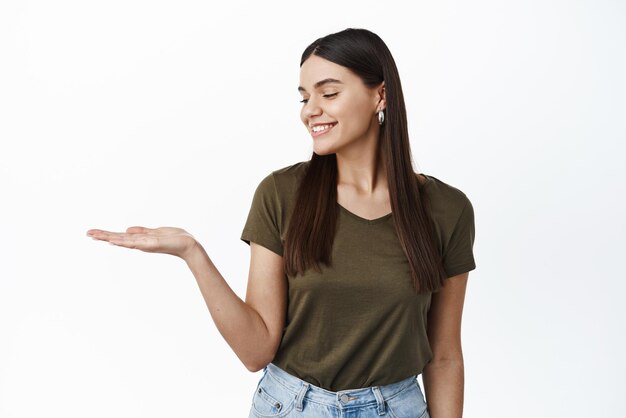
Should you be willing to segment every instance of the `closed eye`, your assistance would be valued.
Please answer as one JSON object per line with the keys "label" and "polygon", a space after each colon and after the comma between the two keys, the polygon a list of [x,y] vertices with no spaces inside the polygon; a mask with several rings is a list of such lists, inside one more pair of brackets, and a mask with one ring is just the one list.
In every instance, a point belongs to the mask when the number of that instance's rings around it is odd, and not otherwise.
{"label": "closed eye", "polygon": [[[323,95],[323,97],[328,98],[335,96],[339,93],[337,92],[335,93]],[[308,99],[304,99],[299,102],[305,104],[308,102]]]}

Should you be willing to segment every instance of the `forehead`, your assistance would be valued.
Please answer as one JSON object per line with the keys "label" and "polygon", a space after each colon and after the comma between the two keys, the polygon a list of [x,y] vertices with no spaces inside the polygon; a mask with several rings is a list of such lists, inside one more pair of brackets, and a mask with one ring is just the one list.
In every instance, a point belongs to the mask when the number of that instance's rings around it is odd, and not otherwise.
{"label": "forehead", "polygon": [[339,80],[344,84],[352,83],[360,79],[347,68],[315,55],[311,55],[302,65],[300,68],[300,87],[301,87],[308,91],[315,89],[315,83],[322,80],[329,79],[334,79]]}

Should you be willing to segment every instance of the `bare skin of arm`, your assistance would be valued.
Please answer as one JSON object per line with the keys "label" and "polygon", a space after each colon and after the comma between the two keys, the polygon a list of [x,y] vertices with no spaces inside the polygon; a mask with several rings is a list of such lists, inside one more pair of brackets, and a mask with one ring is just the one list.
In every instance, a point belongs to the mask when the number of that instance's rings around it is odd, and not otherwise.
{"label": "bare skin of arm", "polygon": [[221,334],[248,370],[255,372],[266,366],[274,357],[281,339],[286,316],[287,296],[287,280],[284,274],[281,256],[251,241],[251,260],[245,301],[238,297],[217,269],[199,242],[190,234],[180,228],[164,227],[154,229],[141,227],[129,227],[125,233],[120,233],[94,229],[88,231],[87,235],[97,240],[103,240],[115,245],[147,252],[163,253],[177,256],[183,259],[193,273],[212,318]]}
{"label": "bare skin of arm", "polygon": [[433,358],[423,370],[422,375],[430,418],[461,418],[463,412],[464,390],[464,367],[461,340],[461,323],[464,300],[469,272],[445,279],[447,280],[445,286],[437,292],[433,293],[428,318],[428,335],[433,353]]}

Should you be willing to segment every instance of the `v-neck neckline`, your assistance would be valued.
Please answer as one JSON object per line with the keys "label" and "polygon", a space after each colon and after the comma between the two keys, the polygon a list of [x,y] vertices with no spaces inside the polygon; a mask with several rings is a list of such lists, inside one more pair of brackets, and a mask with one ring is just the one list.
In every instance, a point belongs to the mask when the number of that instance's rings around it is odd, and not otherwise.
{"label": "v-neck neckline", "polygon": [[387,214],[377,218],[373,219],[367,219],[355,214],[344,207],[338,203],[337,204],[342,211],[351,217],[361,222],[369,224],[376,224],[385,220],[391,217],[393,213],[391,212]]}
{"label": "v-neck neckline", "polygon": [[[350,211],[343,206],[337,202],[338,207],[342,211],[347,215],[360,222],[365,223],[371,225],[380,223],[392,217],[393,212],[388,213],[380,217],[372,219],[367,219],[360,216]],[[426,177],[427,181],[423,184],[424,187],[429,185],[434,180],[429,176],[423,173],[419,173]]]}

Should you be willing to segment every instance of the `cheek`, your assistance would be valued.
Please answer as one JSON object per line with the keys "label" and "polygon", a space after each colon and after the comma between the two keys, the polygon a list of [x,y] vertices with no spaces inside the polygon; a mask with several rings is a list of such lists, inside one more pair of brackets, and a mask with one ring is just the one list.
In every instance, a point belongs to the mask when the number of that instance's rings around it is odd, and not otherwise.
{"label": "cheek", "polygon": [[348,131],[356,135],[360,135],[365,131],[369,129],[371,122],[370,112],[368,106],[352,103],[341,107],[338,107],[333,115],[340,121],[344,132]]}
{"label": "cheek", "polygon": [[341,100],[333,101],[333,103],[328,106],[328,112],[341,118],[350,120],[354,123],[360,124],[365,119],[369,119],[369,112],[370,108],[364,98],[359,96],[345,96]]}

